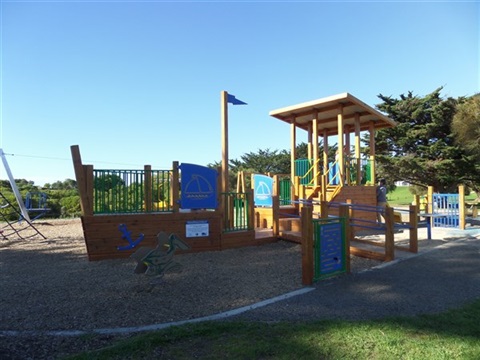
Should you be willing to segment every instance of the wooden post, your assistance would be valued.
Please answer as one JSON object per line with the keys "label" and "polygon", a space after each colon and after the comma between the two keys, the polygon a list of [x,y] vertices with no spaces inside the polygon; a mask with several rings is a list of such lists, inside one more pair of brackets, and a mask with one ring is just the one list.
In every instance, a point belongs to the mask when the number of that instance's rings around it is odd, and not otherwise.
{"label": "wooden post", "polygon": [[375,176],[376,176],[375,155],[376,152],[375,147],[375,130],[374,123],[372,120],[369,124],[370,146],[370,168],[371,174],[370,172],[371,184],[369,185],[374,185],[376,184],[376,180]]}
{"label": "wooden post", "polygon": [[[291,175],[292,183],[296,177],[295,170],[296,147],[296,131],[295,120],[293,117],[291,120],[291,137],[290,141],[291,141],[290,145],[291,149]],[[296,193],[292,192],[292,198],[294,194],[298,195],[297,189],[297,185],[295,182],[295,192]]]}
{"label": "wooden post", "polygon": [[151,212],[152,210],[152,176],[151,165],[144,165],[144,172],[145,176],[144,187],[144,202],[145,206],[144,208],[146,212]]}
{"label": "wooden post", "polygon": [[314,271],[314,258],[313,253],[314,249],[313,242],[313,236],[312,209],[309,205],[302,208],[301,216],[302,230],[302,285],[312,285],[313,281]]}
{"label": "wooden post", "polygon": [[[434,212],[433,193],[433,186],[428,186],[427,191],[427,210],[426,212],[431,214],[432,213]],[[434,218],[432,217],[430,217],[425,220],[430,222],[430,228],[431,230],[434,226]]]}
{"label": "wooden post", "polygon": [[417,216],[420,211],[420,197],[417,193],[415,196],[414,194],[414,205],[416,205],[417,211]]}
{"label": "wooden post", "polygon": [[313,158],[313,154],[312,152],[313,148],[312,135],[312,128],[313,124],[311,123],[314,121],[311,121],[307,126],[307,154],[308,160],[311,160]]}
{"label": "wooden post", "polygon": [[299,203],[298,203],[300,188],[300,178],[299,176],[295,176],[294,179],[294,187],[295,191],[291,193],[291,198],[294,202],[294,205],[297,211],[300,212],[299,209]]}
{"label": "wooden post", "polygon": [[415,253],[419,252],[418,251],[418,210],[419,206],[418,204],[416,205],[410,205],[409,208],[409,235],[410,239],[409,246],[409,251]]}
{"label": "wooden post", "polygon": [[225,91],[221,91],[221,117],[222,155],[222,170],[221,174],[222,180],[221,192],[225,193],[229,191],[228,184],[229,179],[228,166],[229,159],[228,148],[228,93]]}
{"label": "wooden post", "polygon": [[345,264],[346,272],[350,274],[350,249],[351,229],[349,211],[349,206],[345,205],[341,205],[339,208],[339,216],[345,219],[345,260]]}
{"label": "wooden post", "polygon": [[173,161],[172,166],[172,175],[171,194],[172,204],[171,204],[173,212],[179,212],[180,207],[179,200],[180,191],[179,166],[179,162],[177,161]]}
{"label": "wooden post", "polygon": [[[238,193],[247,191],[244,189],[246,188],[245,184],[244,171],[239,171],[237,174],[237,183],[236,192]],[[253,184],[252,182],[252,186],[253,188]],[[253,178],[253,175],[252,176]]]}
{"label": "wooden post", "polygon": [[299,201],[299,212],[301,212],[301,209],[304,207],[306,198],[306,189],[305,185],[300,185]]}
{"label": "wooden post", "polygon": [[93,208],[89,202],[87,194],[85,174],[81,158],[79,147],[78,145],[71,145],[71,152],[73,163],[76,180],[80,198],[80,202],[82,213],[84,216],[89,214],[93,214]]}
{"label": "wooden post", "polygon": [[94,194],[94,182],[93,165],[83,165],[84,170],[85,186],[87,202],[89,207],[85,213],[86,216],[93,216],[94,214],[93,204]]}
{"label": "wooden post", "polygon": [[320,204],[320,208],[321,208],[320,214],[321,218],[328,218],[328,202],[324,200],[322,200]]}
{"label": "wooden post", "polygon": [[361,147],[360,126],[360,117],[359,113],[355,113],[355,148],[356,170],[356,184],[357,186],[361,185],[362,176],[361,161]]}
{"label": "wooden post", "polygon": [[385,223],[386,227],[385,236],[385,261],[390,261],[394,260],[394,211],[392,207],[386,205],[385,210]]}
{"label": "wooden post", "polygon": [[273,178],[273,184],[272,195],[275,196],[279,196],[280,194],[280,180],[278,175],[274,175]]}
{"label": "wooden post", "polygon": [[345,174],[345,182],[347,185],[351,185],[350,158],[350,130],[349,126],[345,126],[345,142],[344,149],[347,151],[344,151]]}
{"label": "wooden post", "polygon": [[464,185],[459,185],[459,205],[458,203],[459,209],[459,227],[461,230],[465,230],[466,221],[465,210],[465,189]]}
{"label": "wooden post", "polygon": [[[348,209],[348,217],[349,221],[354,218],[354,207],[352,206],[353,202],[351,199],[347,199],[345,203],[349,204]],[[349,228],[350,228],[349,232],[350,238],[349,236],[349,241],[350,241],[354,240],[355,236],[355,230],[353,226],[350,226],[350,221],[349,223]]]}
{"label": "wooden post", "polygon": [[427,191],[427,209],[426,209],[428,213],[432,213],[434,212],[433,199],[433,186],[428,186]]}
{"label": "wooden post", "polygon": [[272,198],[272,224],[273,236],[278,238],[279,234],[279,211],[280,213],[279,196],[275,194]]}
{"label": "wooden post", "polygon": [[250,229],[254,229],[254,223],[255,211],[254,202],[253,189],[249,189],[246,191],[246,195],[248,207],[246,210],[247,214],[247,227],[250,231]]}
{"label": "wooden post", "polygon": [[313,120],[313,161],[314,165],[313,171],[314,181],[314,185],[316,188],[319,184],[318,173],[319,175],[319,166],[318,168],[319,162],[319,151],[318,130],[318,114],[316,114],[314,119]]}
{"label": "wooden post", "polygon": [[273,178],[273,182],[274,182],[273,186],[272,203],[272,227],[274,237],[279,235],[279,225],[280,203],[280,199],[279,201],[280,193],[280,179],[278,175],[274,175]]}
{"label": "wooden post", "polygon": [[327,195],[327,176],[326,174],[322,174],[321,179],[321,193],[319,197],[320,199],[320,201],[326,201]]}
{"label": "wooden post", "polygon": [[329,167],[328,160],[328,147],[329,149],[328,142],[328,134],[326,129],[324,129],[323,134],[323,174],[326,174],[328,171],[328,165]]}
{"label": "wooden post", "polygon": [[345,168],[344,145],[344,126],[343,109],[343,105],[339,105],[337,114],[338,138],[338,152],[339,158],[338,156],[339,179],[339,185],[342,186],[344,185],[345,177]]}
{"label": "wooden post", "polygon": [[234,224],[235,216],[234,218],[235,210],[235,202],[236,198],[233,196],[229,196],[231,195],[227,196],[227,217],[228,221],[227,225],[230,229],[234,228],[235,222]]}

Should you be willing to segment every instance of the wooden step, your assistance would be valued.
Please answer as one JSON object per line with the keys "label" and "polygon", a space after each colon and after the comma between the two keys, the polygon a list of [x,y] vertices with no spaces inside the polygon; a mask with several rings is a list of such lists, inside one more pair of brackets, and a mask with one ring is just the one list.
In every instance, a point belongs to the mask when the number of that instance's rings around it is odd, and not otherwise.
{"label": "wooden step", "polygon": [[280,218],[279,221],[279,231],[289,231],[300,232],[301,230],[301,219],[299,218]]}

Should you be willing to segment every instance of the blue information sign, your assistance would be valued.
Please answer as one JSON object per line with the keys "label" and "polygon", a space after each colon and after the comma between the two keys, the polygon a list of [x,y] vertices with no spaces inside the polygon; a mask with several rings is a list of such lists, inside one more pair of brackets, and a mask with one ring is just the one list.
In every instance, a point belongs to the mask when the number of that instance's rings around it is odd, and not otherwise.
{"label": "blue information sign", "polygon": [[180,164],[181,176],[181,195],[180,204],[182,209],[216,209],[218,204],[217,197],[217,180],[218,174],[216,170],[203,166],[185,163]]}
{"label": "blue information sign", "polygon": [[264,175],[258,174],[253,174],[254,190],[254,200],[255,206],[259,206],[270,207],[272,206],[273,182],[273,178]]}

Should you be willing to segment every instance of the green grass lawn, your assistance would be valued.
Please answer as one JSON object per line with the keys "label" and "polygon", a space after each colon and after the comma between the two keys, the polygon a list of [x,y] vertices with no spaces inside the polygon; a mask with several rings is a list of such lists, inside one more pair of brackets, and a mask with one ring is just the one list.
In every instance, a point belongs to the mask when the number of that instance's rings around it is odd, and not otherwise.
{"label": "green grass lawn", "polygon": [[[404,206],[409,205],[413,202],[414,196],[410,191],[410,186],[397,186],[395,190],[387,194],[387,199],[390,206]],[[475,192],[471,192],[469,195],[465,196],[465,201],[474,201],[477,197]]]}
{"label": "green grass lawn", "polygon": [[480,359],[480,299],[472,304],[440,314],[369,321],[325,321],[294,323],[281,322],[272,324],[260,323],[224,322],[206,322],[176,327],[136,336],[120,342],[101,350],[79,354],[70,359],[266,359],[417,359],[421,360],[456,359]]}
{"label": "green grass lawn", "polygon": [[413,202],[414,196],[409,190],[411,188],[408,186],[397,186],[394,191],[390,192],[387,193],[387,200],[390,206],[400,206],[409,205]]}

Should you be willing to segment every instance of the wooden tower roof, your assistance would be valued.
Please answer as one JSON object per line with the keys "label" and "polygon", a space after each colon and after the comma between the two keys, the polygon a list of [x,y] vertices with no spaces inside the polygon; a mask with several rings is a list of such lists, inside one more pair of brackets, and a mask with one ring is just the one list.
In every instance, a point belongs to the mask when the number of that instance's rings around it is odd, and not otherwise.
{"label": "wooden tower roof", "polygon": [[396,126],[396,122],[381,113],[352,95],[348,93],[344,93],[278,109],[270,111],[270,116],[277,118],[290,124],[293,119],[296,126],[307,131],[310,122],[317,116],[318,120],[318,134],[320,137],[326,129],[328,135],[338,135],[338,129],[337,116],[341,105],[343,108],[343,121],[345,126],[354,126],[356,114],[358,114],[360,125],[360,131],[365,131],[370,129],[370,124],[373,124],[374,129],[378,129]]}

